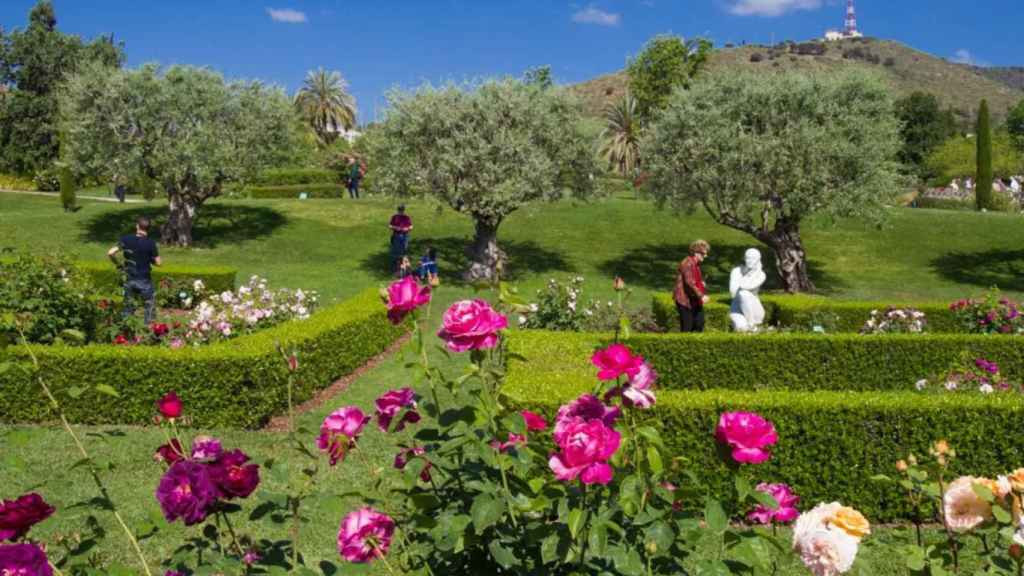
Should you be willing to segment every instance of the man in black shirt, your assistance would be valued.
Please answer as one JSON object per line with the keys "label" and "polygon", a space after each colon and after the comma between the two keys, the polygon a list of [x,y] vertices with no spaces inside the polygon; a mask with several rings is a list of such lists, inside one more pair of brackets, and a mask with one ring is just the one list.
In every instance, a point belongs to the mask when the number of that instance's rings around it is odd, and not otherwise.
{"label": "man in black shirt", "polygon": [[151,277],[151,265],[161,266],[161,260],[156,242],[148,237],[148,230],[151,224],[150,219],[141,215],[136,222],[136,233],[120,237],[119,244],[108,250],[108,255],[117,265],[116,254],[120,251],[124,251],[124,271],[125,276],[123,317],[134,314],[134,301],[137,296],[144,300],[145,321],[147,325],[153,323],[155,311],[155,293]]}

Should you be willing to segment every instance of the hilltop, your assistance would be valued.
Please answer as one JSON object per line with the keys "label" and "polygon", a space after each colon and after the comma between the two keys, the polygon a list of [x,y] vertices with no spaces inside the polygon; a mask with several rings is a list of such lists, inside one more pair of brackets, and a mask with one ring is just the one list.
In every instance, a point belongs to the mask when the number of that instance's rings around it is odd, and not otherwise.
{"label": "hilltop", "polygon": [[[997,119],[1024,97],[1024,68],[982,69],[949,61],[914,49],[895,41],[862,38],[831,42],[815,41],[781,44],[771,47],[752,45],[719,49],[710,58],[708,73],[713,74],[731,70],[751,70],[767,72],[774,70],[834,70],[853,67],[880,71],[899,96],[918,90],[934,94],[947,106],[953,107],[964,124],[969,126],[980,99],[987,98],[994,115]],[[598,116],[607,103],[620,98],[627,88],[628,78],[624,70],[596,78],[570,87],[583,101],[588,114]]]}

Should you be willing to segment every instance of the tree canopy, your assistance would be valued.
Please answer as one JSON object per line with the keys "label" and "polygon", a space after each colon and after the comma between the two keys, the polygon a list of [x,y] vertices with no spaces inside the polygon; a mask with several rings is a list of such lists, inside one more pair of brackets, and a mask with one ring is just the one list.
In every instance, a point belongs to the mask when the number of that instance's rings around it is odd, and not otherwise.
{"label": "tree canopy", "polygon": [[1016,106],[1009,111],[1006,123],[1006,127],[1007,131],[1014,139],[1018,149],[1024,152],[1024,98]]}
{"label": "tree canopy", "polygon": [[499,272],[503,256],[496,243],[498,226],[509,214],[532,201],[561,199],[567,191],[579,198],[588,198],[594,191],[593,175],[596,171],[591,142],[579,130],[581,116],[578,103],[560,88],[547,89],[508,78],[471,85],[423,86],[414,91],[394,91],[389,94],[389,107],[374,137],[375,188],[395,196],[426,195],[474,218],[477,236],[472,251],[473,265],[466,277],[473,280],[490,280]]}
{"label": "tree canopy", "polygon": [[146,65],[136,69],[115,71],[96,65],[88,65],[69,79],[60,97],[60,127],[63,139],[62,158],[75,173],[108,180],[139,174],[158,182],[169,198],[171,214],[161,233],[163,242],[190,245],[192,224],[198,207],[209,198],[219,195],[228,181],[243,182],[265,168],[285,164],[292,149],[296,123],[290,101],[282,90],[254,82],[229,82],[212,70],[176,65],[162,72],[156,65]]}
{"label": "tree canopy", "polygon": [[924,176],[927,171],[925,160],[932,151],[957,132],[957,124],[954,112],[950,109],[943,110],[937,97],[932,94],[921,92],[914,92],[896,102],[897,117],[902,123],[901,135],[903,140],[903,146],[900,152],[900,160]]}
{"label": "tree canopy", "polygon": [[348,84],[339,71],[327,71],[321,68],[315,71],[308,72],[303,85],[296,95],[295,104],[300,113],[314,132],[322,146],[329,146],[339,137],[341,129],[347,130],[354,127],[356,118],[356,103],[354,98],[348,91]]}
{"label": "tree canopy", "polygon": [[641,120],[645,122],[651,119],[665,105],[673,91],[678,87],[687,88],[692,80],[705,65],[712,50],[712,44],[705,39],[685,40],[679,36],[659,35],[648,41],[640,53],[628,62],[627,71],[629,78],[629,91],[637,101],[637,112]]}
{"label": "tree canopy", "polygon": [[749,234],[773,249],[783,285],[790,292],[812,291],[799,224],[814,213],[833,217],[860,216],[881,219],[883,203],[898,192],[900,182],[896,155],[900,147],[899,126],[888,90],[878,77],[856,72],[827,75],[808,75],[792,72],[767,75],[744,73],[714,75],[684,91],[675,92],[661,115],[647,130],[642,146],[647,177],[644,191],[660,204],[687,211],[701,205],[718,222]]}
{"label": "tree canopy", "polygon": [[[929,171],[934,174],[932,183],[936,185],[948,185],[952,180],[960,178],[975,178],[977,171],[977,144],[975,136],[958,136],[946,140],[931,153],[925,161]],[[1005,178],[1024,173],[1024,154],[1015,148],[1012,138],[1006,131],[997,131],[992,136],[992,172],[994,177]]]}

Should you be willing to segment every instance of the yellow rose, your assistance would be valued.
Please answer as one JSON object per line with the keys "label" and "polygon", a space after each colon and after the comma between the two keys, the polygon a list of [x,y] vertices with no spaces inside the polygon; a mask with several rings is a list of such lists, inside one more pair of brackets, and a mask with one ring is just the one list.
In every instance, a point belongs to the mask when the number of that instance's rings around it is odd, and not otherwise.
{"label": "yellow rose", "polygon": [[1018,468],[1018,469],[1009,474],[1008,478],[1014,491],[1020,492],[1024,492],[1024,468]]}
{"label": "yellow rose", "polygon": [[870,526],[868,520],[858,511],[850,507],[840,507],[834,514],[829,523],[845,532],[849,535],[859,539],[870,534]]}

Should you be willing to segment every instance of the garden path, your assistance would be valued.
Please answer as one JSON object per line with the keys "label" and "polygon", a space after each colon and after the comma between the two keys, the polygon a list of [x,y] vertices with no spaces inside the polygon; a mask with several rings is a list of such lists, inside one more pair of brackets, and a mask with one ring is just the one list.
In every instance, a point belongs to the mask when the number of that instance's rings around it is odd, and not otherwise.
{"label": "garden path", "polygon": [[[58,197],[60,193],[54,192],[28,191],[22,190],[18,190],[0,189],[0,193],[17,194],[41,196]],[[108,197],[76,195],[77,199],[82,199],[105,202],[112,202],[117,203],[119,199]],[[136,204],[144,201],[136,198],[125,198],[124,203]]]}

